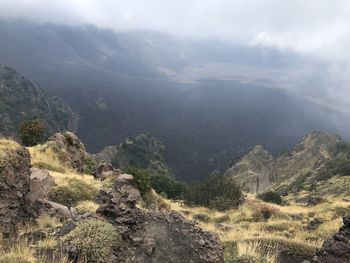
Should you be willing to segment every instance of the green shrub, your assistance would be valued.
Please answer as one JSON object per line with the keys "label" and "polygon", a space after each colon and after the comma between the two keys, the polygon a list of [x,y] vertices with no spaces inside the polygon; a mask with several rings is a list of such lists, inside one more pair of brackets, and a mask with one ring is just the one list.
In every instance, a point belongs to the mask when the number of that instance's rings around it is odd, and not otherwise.
{"label": "green shrub", "polygon": [[63,135],[65,139],[68,143],[70,146],[74,146],[74,141],[70,134],[66,132],[62,133],[62,135]]}
{"label": "green shrub", "polygon": [[151,185],[154,190],[159,194],[164,193],[166,194],[167,198],[174,199],[178,198],[184,193],[185,189],[185,184],[179,182],[172,178],[168,176],[152,176],[151,179]]}
{"label": "green shrub", "polygon": [[87,174],[92,175],[94,171],[97,167],[98,163],[91,155],[87,155],[86,159],[86,163],[84,167],[84,172]]}
{"label": "green shrub", "polygon": [[100,263],[104,263],[108,262],[113,251],[120,246],[121,238],[114,227],[109,223],[99,220],[88,220],[81,223],[67,235],[63,239],[64,242],[70,243],[76,247],[78,251],[78,262]]}
{"label": "green shrub", "polygon": [[214,209],[221,210],[225,210],[236,207],[240,204],[242,193],[240,189],[230,177],[224,176],[209,176],[203,181],[188,187],[184,194],[185,203],[192,205],[202,205]]}
{"label": "green shrub", "polygon": [[265,202],[274,203],[280,205],[283,203],[283,199],[282,198],[277,192],[269,191],[258,195],[257,198],[264,201]]}
{"label": "green shrub", "polygon": [[86,183],[82,180],[75,179],[71,178],[73,179],[69,179],[66,186],[57,186],[52,189],[49,194],[49,199],[55,202],[63,204],[67,206],[75,206],[79,201],[92,200],[94,199],[98,192],[98,189],[91,185]]}
{"label": "green shrub", "polygon": [[40,120],[33,120],[29,121],[26,121],[21,124],[19,131],[19,136],[23,144],[24,145],[29,147],[30,146],[34,146],[42,142],[43,142],[45,135],[45,127],[44,123]]}
{"label": "green shrub", "polygon": [[147,171],[143,169],[129,166],[125,171],[125,172],[134,176],[134,180],[140,192],[143,197],[146,193],[150,192],[151,188],[150,177]]}

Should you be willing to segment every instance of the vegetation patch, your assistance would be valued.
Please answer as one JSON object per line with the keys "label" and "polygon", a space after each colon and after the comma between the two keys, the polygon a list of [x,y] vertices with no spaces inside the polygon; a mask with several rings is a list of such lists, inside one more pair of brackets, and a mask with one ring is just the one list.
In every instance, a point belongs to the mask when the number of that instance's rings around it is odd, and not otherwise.
{"label": "vegetation patch", "polygon": [[79,262],[100,263],[107,263],[112,253],[116,249],[120,246],[121,238],[114,227],[109,223],[103,221],[97,220],[88,220],[81,223],[67,235],[63,238],[63,242],[66,243],[68,242],[77,248]]}
{"label": "vegetation patch", "polygon": [[52,201],[63,204],[67,206],[73,206],[77,205],[79,201],[92,201],[96,196],[99,190],[98,188],[81,180],[78,180],[74,178],[69,178],[66,185],[56,186],[50,191],[49,195],[49,199]]}

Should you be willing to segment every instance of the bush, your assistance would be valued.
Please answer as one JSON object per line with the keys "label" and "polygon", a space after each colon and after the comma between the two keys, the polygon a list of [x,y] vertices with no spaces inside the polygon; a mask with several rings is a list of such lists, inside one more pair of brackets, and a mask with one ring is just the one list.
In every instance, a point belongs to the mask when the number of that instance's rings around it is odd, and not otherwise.
{"label": "bush", "polygon": [[87,155],[86,158],[86,163],[84,167],[84,173],[91,175],[92,175],[94,171],[97,167],[98,163],[97,160],[94,159],[91,155]]}
{"label": "bush", "polygon": [[81,223],[67,235],[64,237],[63,241],[70,243],[77,248],[79,262],[102,263],[107,263],[115,248],[116,249],[120,245],[121,239],[115,228],[109,223],[103,221],[97,220],[89,220]]}
{"label": "bush", "polygon": [[254,221],[258,221],[262,220],[266,221],[272,217],[272,216],[276,216],[279,214],[279,210],[271,205],[263,204],[264,203],[255,205],[253,215],[252,213],[252,217]]}
{"label": "bush", "polygon": [[154,190],[158,193],[163,195],[166,194],[166,197],[171,199],[175,199],[181,197],[185,190],[185,184],[182,183],[177,181],[170,177],[166,176],[152,176],[151,179],[151,185]]}
{"label": "bush", "polygon": [[193,185],[186,190],[184,194],[185,203],[192,205],[202,205],[213,209],[222,210],[226,210],[231,208],[236,207],[240,204],[242,193],[238,186],[234,182],[231,177],[223,176],[209,176],[203,181]]}
{"label": "bush", "polygon": [[280,205],[283,203],[283,199],[282,198],[277,192],[269,191],[258,195],[257,198],[266,202],[272,203]]}
{"label": "bush", "polygon": [[144,195],[143,198],[147,208],[151,209],[166,210],[166,211],[170,210],[171,206],[165,200],[159,196],[153,191],[150,191]]}
{"label": "bush", "polygon": [[149,192],[150,192],[151,188],[150,177],[147,171],[143,169],[129,166],[125,171],[125,172],[134,176],[134,180],[137,186],[140,191],[141,195],[143,196]]}
{"label": "bush", "polygon": [[57,186],[52,189],[49,194],[49,199],[55,202],[63,204],[67,206],[75,206],[79,201],[92,200],[95,198],[98,192],[98,189],[89,184],[85,183],[83,180],[73,179],[69,179],[66,186]]}
{"label": "bush", "polygon": [[26,121],[21,124],[19,131],[19,136],[23,144],[24,145],[30,147],[30,146],[34,146],[44,141],[45,126],[43,122],[39,120],[33,120],[31,121]]}

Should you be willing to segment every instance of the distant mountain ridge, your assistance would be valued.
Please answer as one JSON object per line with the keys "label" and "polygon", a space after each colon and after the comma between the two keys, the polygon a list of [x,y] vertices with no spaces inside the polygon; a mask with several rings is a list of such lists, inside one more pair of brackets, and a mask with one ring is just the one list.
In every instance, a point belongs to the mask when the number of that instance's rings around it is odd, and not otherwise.
{"label": "distant mountain ridge", "polygon": [[308,180],[316,173],[329,161],[335,158],[336,147],[341,140],[340,136],[321,131],[313,131],[305,136],[290,152],[287,152],[275,158],[266,150],[261,146],[256,146],[238,162],[226,171],[225,175],[230,176],[246,191],[253,193],[258,193],[263,192],[269,189],[272,189],[286,195],[288,191],[292,191],[296,183],[302,184]]}
{"label": "distant mountain ridge", "polygon": [[6,66],[0,66],[0,133],[4,136],[15,136],[18,132],[20,124],[24,121],[28,120],[39,119],[44,122],[48,135],[60,130],[67,130],[76,131],[78,120],[77,116],[63,100],[56,96],[51,96],[39,87],[26,79],[14,70]]}

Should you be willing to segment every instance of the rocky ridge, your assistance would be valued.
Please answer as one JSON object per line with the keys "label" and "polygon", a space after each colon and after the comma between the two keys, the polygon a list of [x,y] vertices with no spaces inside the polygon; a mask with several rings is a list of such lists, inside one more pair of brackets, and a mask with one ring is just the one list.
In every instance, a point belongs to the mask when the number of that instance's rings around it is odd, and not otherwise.
{"label": "rocky ridge", "polygon": [[21,123],[26,120],[39,119],[43,121],[48,134],[51,134],[60,130],[70,130],[74,131],[77,129],[78,121],[77,115],[72,110],[61,98],[49,95],[39,87],[25,78],[14,70],[8,67],[0,65],[0,134],[7,136],[13,136],[17,135]]}
{"label": "rocky ridge", "polygon": [[246,155],[238,162],[225,172],[225,175],[232,176],[243,189],[249,192],[255,193],[259,193],[272,188],[282,193],[290,191],[291,186],[300,180],[301,183],[311,177],[313,172],[319,170],[327,161],[332,159],[337,145],[341,139],[335,135],[320,131],[313,131],[305,136],[294,148],[291,152],[287,152],[274,159],[263,146],[257,146]]}

